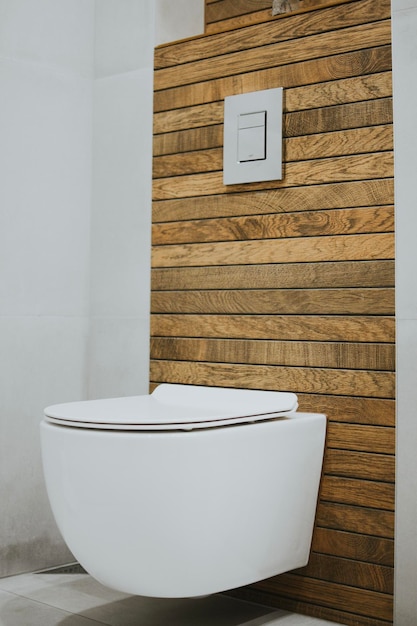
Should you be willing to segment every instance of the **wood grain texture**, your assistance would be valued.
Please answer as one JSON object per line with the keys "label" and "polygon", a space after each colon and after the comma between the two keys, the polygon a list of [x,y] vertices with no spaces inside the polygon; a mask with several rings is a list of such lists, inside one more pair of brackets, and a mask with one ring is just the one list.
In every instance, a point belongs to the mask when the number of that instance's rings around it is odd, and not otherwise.
{"label": "wood grain texture", "polygon": [[[336,80],[357,77],[365,82],[367,75],[376,75],[374,80],[378,80],[377,73],[391,72],[391,46],[387,44],[380,46],[352,51],[340,54],[323,56],[318,64],[316,59],[297,62],[269,69],[260,70],[230,77],[224,77],[171,88],[155,92],[154,97],[154,112],[167,111],[187,106],[191,106],[220,100],[226,96],[253,90],[282,86],[289,90],[293,87],[312,86]],[[319,97],[319,89],[315,97]]]}
{"label": "wood grain texture", "polygon": [[393,289],[368,289],[329,289],[323,290],[317,289],[257,290],[217,290],[178,292],[174,291],[166,292],[153,292],[151,303],[151,312],[160,313],[224,314],[291,315],[310,314],[329,315],[362,315],[371,310],[377,315],[393,315],[395,306]]}
{"label": "wood grain texture", "polygon": [[[175,43],[157,48],[155,55],[155,69],[180,65],[217,56],[220,49],[222,54],[239,51],[243,51],[276,42],[299,38],[318,33],[372,21],[389,18],[390,4],[385,0],[380,0],[377,8],[373,0],[361,0],[347,5],[319,8],[312,14],[291,16],[291,28],[288,27],[288,19],[276,19],[266,23],[251,25],[247,28],[213,36],[209,38],[193,39],[187,42]],[[235,2],[236,10],[239,11],[239,6]],[[255,0],[256,4],[260,6],[260,2]],[[267,4],[273,4],[268,0]]]}
{"label": "wood grain texture", "polygon": [[[280,14],[273,16],[270,6],[268,9],[253,11],[232,17],[212,22],[206,22],[205,34],[213,34],[227,31],[231,31],[256,24],[261,23],[266,23],[270,20],[280,19],[286,14]],[[353,0],[291,0],[291,14],[307,11],[352,1]],[[293,8],[295,3],[298,7],[297,9]],[[207,0],[208,5],[212,0]]]}
{"label": "wood grain texture", "polygon": [[212,219],[176,222],[165,224],[155,224],[152,229],[152,240],[154,245],[165,245],[181,243],[196,243],[214,241],[229,241],[259,239],[271,239],[292,237],[343,234],[356,234],[369,232],[369,224],[373,223],[372,232],[394,232],[394,213],[393,206],[354,209],[319,211],[308,211],[300,213],[273,214],[234,218]]}
{"label": "wood grain texture", "polygon": [[327,555],[313,553],[310,558],[309,564],[305,567],[295,571],[294,573],[308,577],[313,574],[315,578],[334,583],[353,585],[358,588],[367,589],[383,593],[389,594],[393,584],[393,567],[384,566],[377,564],[369,563],[347,558],[342,559]]}
{"label": "wood grain texture", "polygon": [[281,391],[291,391],[301,389],[306,393],[313,393],[339,395],[355,395],[379,398],[394,398],[395,380],[394,375],[390,372],[369,371],[361,370],[335,370],[328,368],[312,368],[260,365],[232,364],[158,360],[151,362],[151,381],[156,382],[178,382],[184,384],[194,384],[210,386],[213,380],[217,380],[220,387],[259,388],[269,390],[275,389],[278,381]]}
{"label": "wood grain texture", "polygon": [[362,561],[370,563],[375,563],[392,567],[394,564],[394,544],[393,540],[376,537],[349,532],[317,527],[314,533],[312,546],[312,550],[317,553],[324,554]]}
{"label": "wood grain texture", "polygon": [[213,195],[208,197],[204,195],[191,198],[185,198],[155,202],[153,206],[153,223],[168,221],[179,221],[203,218],[214,218],[230,216],[254,215],[351,207],[360,207],[390,204],[394,202],[393,179],[379,179],[323,184],[293,188],[284,187],[262,191],[252,190],[249,194],[245,190],[239,193]]}
{"label": "wood grain texture", "polygon": [[392,621],[392,600],[390,594],[386,594],[362,589],[353,586],[334,583],[330,585],[329,582],[305,577],[301,579],[298,574],[283,574],[278,581],[273,578],[253,585],[255,589],[273,592],[278,587],[284,596],[299,600],[304,600],[320,604],[331,608],[336,606],[350,613],[353,603],[359,614],[388,621]]}
{"label": "wood grain texture", "polygon": [[246,363],[276,365],[287,365],[313,367],[326,367],[348,369],[393,370],[395,359],[394,345],[388,344],[374,344],[345,342],[319,343],[315,342],[258,340],[210,339],[203,341],[199,338],[163,337],[153,337],[151,341],[151,359],[171,359],[174,355],[176,359],[181,360],[232,363]]}
{"label": "wood grain texture", "polygon": [[289,316],[271,315],[247,315],[241,316],[237,315],[171,314],[152,314],[151,319],[151,336],[176,336],[180,337],[269,339],[301,341],[336,341],[382,343],[392,343],[395,338],[395,320],[388,316],[321,316],[293,315]]}
{"label": "wood grain texture", "polygon": [[[386,626],[392,623],[393,575],[395,415],[394,218],[390,0],[300,0],[298,10],[273,17],[269,6],[253,0],[207,0],[209,35],[158,47],[155,58],[151,332],[150,389],[163,382],[290,391],[297,393],[300,411],[326,413],[328,422],[325,457],[310,560],[306,567],[230,593],[239,597],[352,626]],[[283,145],[283,180],[223,186],[223,100],[227,95],[284,86]]]}
{"label": "wood grain texture", "polygon": [[377,233],[373,234],[339,235],[324,237],[307,237],[252,241],[191,244],[164,246],[157,246],[153,247],[152,262],[152,267],[164,267],[227,265],[271,263],[285,263],[334,261],[392,259],[394,252],[394,236],[389,233]]}
{"label": "wood grain texture", "polygon": [[209,80],[223,76],[228,76],[284,65],[289,58],[294,62],[310,59],[319,58],[325,49],[328,55],[345,53],[357,49],[369,48],[390,44],[390,22],[388,18],[377,21],[343,28],[343,37],[340,36],[339,29],[286,41],[264,45],[254,48],[222,55],[220,64],[216,57],[190,62],[181,66],[181,72],[174,66],[155,71],[154,84],[156,91],[182,85]]}
{"label": "wood grain texture", "polygon": [[324,412],[328,417],[329,422],[337,422],[351,424],[357,424],[395,427],[395,401],[350,396],[342,397],[335,397],[316,394],[305,394],[301,392],[298,396],[300,410],[307,412]]}
{"label": "wood grain texture", "polygon": [[313,286],[317,288],[342,287],[394,287],[394,265],[393,261],[385,261],[319,262],[310,264],[298,263],[201,267],[162,268],[154,268],[152,272],[152,291],[188,290],[199,289],[203,284],[206,289],[247,289],[260,288],[266,289],[309,288]]}
{"label": "wood grain texture", "polygon": [[392,540],[394,529],[394,513],[385,509],[374,509],[343,504],[321,501],[318,506],[316,518],[316,522],[319,527],[334,529],[357,533],[363,535],[368,535],[385,538]]}
{"label": "wood grain texture", "polygon": [[[393,170],[393,155],[389,152],[376,153],[292,162],[284,164],[284,177],[283,181],[251,183],[252,190],[259,190],[274,187],[284,187],[310,185],[371,179],[379,177],[391,177]],[[212,172],[200,174],[155,179],[153,185],[153,200],[167,200],[175,198],[182,198],[244,191],[246,185],[242,184],[232,185],[228,187],[223,184],[222,172]]]}
{"label": "wood grain texture", "polygon": [[[325,133],[319,133],[286,139],[283,143],[283,154],[286,162],[304,160],[314,157],[318,149],[323,157],[341,156],[351,154],[360,154],[366,152],[376,152],[392,150],[393,146],[391,125],[385,125],[356,129],[350,129]],[[153,163],[153,178],[159,178],[201,172],[215,171],[222,168],[223,160],[223,152],[221,147],[202,150],[194,150],[190,153],[186,152],[177,154],[155,157]]]}

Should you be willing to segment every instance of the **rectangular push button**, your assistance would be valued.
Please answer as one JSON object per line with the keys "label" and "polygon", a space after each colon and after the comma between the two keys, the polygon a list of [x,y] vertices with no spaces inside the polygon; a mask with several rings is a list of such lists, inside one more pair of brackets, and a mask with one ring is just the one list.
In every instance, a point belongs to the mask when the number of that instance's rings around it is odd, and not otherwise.
{"label": "rectangular push button", "polygon": [[240,162],[262,160],[266,158],[266,111],[240,114],[238,117],[238,131],[237,160]]}

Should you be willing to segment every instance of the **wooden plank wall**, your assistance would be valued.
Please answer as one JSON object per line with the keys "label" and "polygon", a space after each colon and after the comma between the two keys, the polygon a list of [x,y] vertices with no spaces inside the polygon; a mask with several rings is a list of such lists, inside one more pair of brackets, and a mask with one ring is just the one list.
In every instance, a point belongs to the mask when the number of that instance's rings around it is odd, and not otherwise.
{"label": "wooden plank wall", "polygon": [[[299,396],[301,410],[327,413],[329,422],[326,454],[311,557],[307,567],[235,592],[241,597],[354,626],[380,626],[392,623],[394,502],[394,252],[390,0],[311,0],[297,11],[271,18],[270,2],[250,0],[207,0],[208,35],[157,48],[155,57],[154,176],[151,344],[151,385],[173,382],[295,391]],[[284,86],[284,180],[225,187],[222,182],[223,100],[227,94]]]}

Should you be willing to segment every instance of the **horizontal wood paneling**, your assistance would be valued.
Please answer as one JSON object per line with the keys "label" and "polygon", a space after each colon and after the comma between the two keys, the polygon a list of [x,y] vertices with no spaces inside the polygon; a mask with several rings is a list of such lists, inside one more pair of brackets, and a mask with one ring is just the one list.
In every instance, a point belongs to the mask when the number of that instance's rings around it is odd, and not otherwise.
{"label": "horizontal wood paneling", "polygon": [[342,395],[348,395],[353,390],[359,395],[381,398],[392,398],[394,394],[394,375],[390,372],[383,372],[360,370],[339,370],[327,368],[313,368],[258,365],[231,364],[217,364],[200,362],[172,361],[151,361],[151,380],[158,381],[175,382],[179,380],[186,384],[211,385],[214,378],[220,386],[231,386],[274,390],[278,383],[282,391],[291,391],[295,389],[302,389],[306,393],[316,393]]}
{"label": "horizontal wood paneling", "polygon": [[[339,156],[350,154],[358,154],[366,152],[375,152],[387,150],[392,150],[392,130],[390,125],[384,125],[344,131],[337,131],[291,138],[284,141],[283,150],[287,162],[313,158],[318,148],[324,157]],[[200,172],[221,170],[223,156],[221,148],[212,148],[207,150],[196,150],[191,153],[154,157],[153,174],[157,178],[193,173],[197,166]]]}
{"label": "horizontal wood paneling", "polygon": [[313,284],[316,288],[339,287],[394,287],[394,263],[390,261],[348,261],[346,262],[327,262],[306,264],[302,263],[221,266],[207,267],[154,268],[152,272],[152,287],[154,291],[177,290],[191,290],[200,288],[203,283],[206,289],[251,289],[256,287],[265,289],[308,288]]}
{"label": "horizontal wood paneling", "polygon": [[[279,19],[285,13],[291,12],[293,14],[300,13],[314,9],[340,4],[353,1],[351,0],[291,0],[281,5],[281,13],[272,17],[271,5],[271,1],[266,9],[254,10],[222,19],[216,19],[212,22],[206,19],[206,26],[205,33],[210,34],[239,29],[259,23],[266,23],[272,19]],[[214,0],[207,0],[207,6],[211,4]],[[222,2],[231,0],[219,0]]]}
{"label": "horizontal wood paneling", "polygon": [[318,289],[282,290],[215,290],[188,292],[154,292],[152,296],[151,311],[157,313],[180,313],[267,314],[285,314],[290,315],[297,314],[358,315],[365,314],[372,308],[375,314],[393,315],[394,311],[394,294],[393,289],[354,289],[330,289],[322,290]]}
{"label": "horizontal wood paneling", "polygon": [[394,200],[393,195],[393,185],[391,179],[372,179],[374,180],[354,181],[346,183],[331,183],[306,187],[288,188],[284,187],[265,191],[253,191],[249,194],[244,192],[216,195],[208,197],[203,195],[198,197],[169,200],[162,202],[155,202],[153,209],[154,222],[169,221],[239,215],[251,215],[327,209],[392,204]]}
{"label": "horizontal wood paneling", "polygon": [[312,548],[314,552],[322,554],[328,554],[370,563],[375,563],[392,567],[394,564],[394,544],[393,540],[325,528],[316,528],[313,539]]}
{"label": "horizontal wood paneling", "polygon": [[[358,77],[363,83],[367,82],[366,75],[375,76],[371,81],[378,80],[378,73],[383,73],[391,69],[391,46],[388,44],[380,46],[326,56],[320,59],[320,65],[315,59],[293,63],[270,69],[265,69],[229,77],[223,77],[208,81],[199,82],[189,85],[165,89],[154,94],[154,112],[168,111],[183,107],[196,105],[220,100],[227,95],[233,95],[238,90],[242,92],[277,86],[285,86],[289,91],[294,87],[313,86],[319,84],[324,86],[329,82],[329,88],[332,81],[354,77]],[[327,89],[328,96],[334,101],[334,95]],[[350,100],[351,96],[345,88],[345,96]],[[320,89],[313,97],[320,98]],[[287,107],[287,95],[283,104]],[[291,96],[288,104],[291,106]],[[293,96],[298,96],[296,91]]]}
{"label": "horizontal wood paneling", "polygon": [[181,337],[153,337],[151,343],[151,356],[155,359],[168,359],[174,354],[178,360],[239,363],[296,365],[303,366],[354,369],[392,370],[394,366],[395,353],[392,344],[377,344],[345,342],[336,343],[289,341],[214,339],[207,340],[203,342],[199,339],[189,339]]}
{"label": "horizontal wood paneling", "polygon": [[[242,51],[221,55],[221,76],[227,76],[284,65],[289,58],[293,62],[319,58],[325,49],[327,55],[339,54],[354,50],[390,44],[390,27],[389,20],[383,20],[343,28],[342,36],[338,30],[325,32],[278,43],[273,43]],[[193,61],[183,65],[179,73],[177,66],[156,70],[154,83],[156,91],[180,85],[184,85],[219,78],[219,61],[217,56],[199,61]]]}
{"label": "horizontal wood paneling", "polygon": [[305,235],[312,236],[324,235],[369,233],[369,223],[373,223],[373,232],[385,232],[394,230],[394,214],[392,206],[385,206],[343,210],[311,211],[302,213],[272,214],[234,218],[212,219],[176,222],[166,224],[154,224],[152,232],[154,245],[162,245],[182,243],[196,243],[214,241],[225,241],[297,237]]}
{"label": "horizontal wood paneling", "polygon": [[310,316],[302,315],[298,316],[262,315],[262,317],[250,315],[209,315],[153,314],[151,320],[151,331],[153,336],[169,336],[211,338],[215,337],[222,338],[270,339],[279,340],[308,341],[341,341],[381,343],[392,343],[395,338],[395,324],[392,317],[372,316]]}
{"label": "horizontal wood paneling", "polygon": [[[296,600],[313,602],[331,608],[335,606],[346,612],[351,612],[353,604],[360,615],[390,621],[392,617],[391,594],[366,590],[350,585],[334,583],[330,585],[328,581],[324,581],[314,578],[301,577],[296,574],[283,574],[278,581],[283,595]],[[276,579],[272,578],[254,585],[255,589],[272,593],[275,588]]]}
{"label": "horizontal wood paneling", "polygon": [[[395,416],[394,217],[390,0],[302,0],[288,13],[273,17],[270,5],[251,0],[206,0],[208,35],[158,47],[155,56],[151,333],[151,388],[162,382],[294,391],[298,395],[300,411],[326,413],[328,420],[326,451],[310,561],[306,567],[233,592],[241,597],[354,626],[380,626],[392,623]],[[222,185],[223,101],[226,95],[284,86],[283,145],[283,180],[227,186]]]}
{"label": "horizontal wood paneling", "polygon": [[359,234],[355,236],[338,235],[325,237],[309,237],[251,241],[187,244],[153,247],[152,266],[157,267],[203,266],[236,264],[285,263],[334,261],[392,259],[394,252],[394,234],[378,233],[376,234]]}

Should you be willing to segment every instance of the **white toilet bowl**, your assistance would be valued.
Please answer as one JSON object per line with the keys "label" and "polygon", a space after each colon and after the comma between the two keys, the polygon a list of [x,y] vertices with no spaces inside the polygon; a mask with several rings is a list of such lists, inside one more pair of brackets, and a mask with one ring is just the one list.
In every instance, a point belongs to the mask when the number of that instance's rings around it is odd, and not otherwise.
{"label": "white toilet bowl", "polygon": [[151,395],[71,403],[47,407],[41,427],[42,453],[48,495],[59,528],[72,553],[92,576],[107,586],[132,594],[159,597],[190,597],[210,594],[248,584],[305,565],[308,561],[322,465],[326,423],[325,415],[296,413],[297,397],[289,393],[162,384]]}

